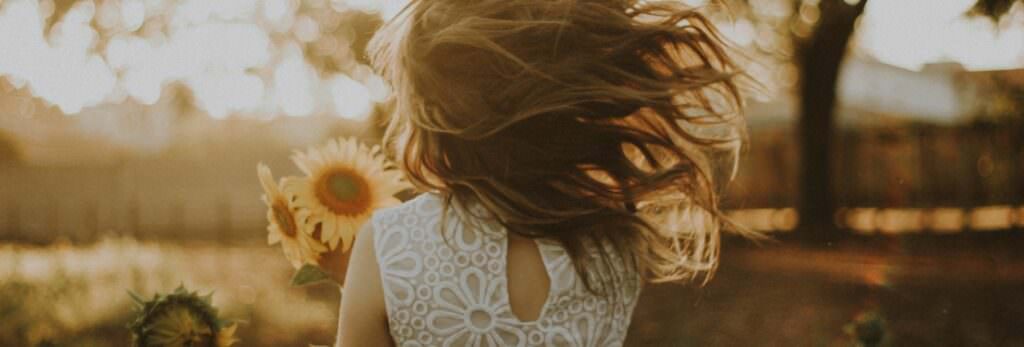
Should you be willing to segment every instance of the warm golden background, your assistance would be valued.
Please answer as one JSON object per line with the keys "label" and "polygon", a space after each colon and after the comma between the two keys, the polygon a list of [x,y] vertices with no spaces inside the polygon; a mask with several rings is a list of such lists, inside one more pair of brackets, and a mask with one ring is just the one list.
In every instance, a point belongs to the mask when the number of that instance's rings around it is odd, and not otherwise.
{"label": "warm golden background", "polygon": [[[243,321],[239,331],[243,346],[301,346],[332,341],[338,291],[326,287],[288,288],[290,267],[278,250],[265,246],[265,216],[254,168],[266,161],[278,175],[297,174],[288,153],[342,134],[374,138],[389,87],[368,67],[363,48],[375,28],[401,8],[402,0],[0,0],[0,346],[124,346],[128,343],[129,290],[146,295],[170,291],[180,283],[203,292],[212,291],[225,316]],[[751,144],[725,202],[738,221],[779,239],[759,246],[728,238],[719,276],[706,287],[655,286],[641,299],[629,345],[891,345],[1024,346],[1024,258],[1017,250],[1024,245],[1024,2],[1015,0],[734,0],[715,2],[679,0],[706,9],[729,39],[747,55],[748,72],[764,84],[750,100]]]}

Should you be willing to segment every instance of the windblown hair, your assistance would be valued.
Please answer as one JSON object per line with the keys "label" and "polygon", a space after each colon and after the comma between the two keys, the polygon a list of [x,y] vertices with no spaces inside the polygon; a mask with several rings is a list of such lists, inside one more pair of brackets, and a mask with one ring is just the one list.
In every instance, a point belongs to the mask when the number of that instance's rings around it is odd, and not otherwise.
{"label": "windblown hair", "polygon": [[[619,260],[641,271],[647,281],[678,281],[710,276],[717,265],[719,230],[723,220],[718,208],[718,183],[712,152],[737,151],[745,139],[741,92],[736,79],[742,75],[713,25],[701,14],[674,1],[598,0],[414,0],[382,29],[369,44],[374,67],[393,85],[394,102],[385,140],[410,180],[422,190],[441,192],[448,206],[467,214],[469,204],[479,204],[511,232],[530,237],[558,240],[566,249],[591,291],[617,279],[593,274],[591,268]],[[600,256],[590,257],[595,247]]]}

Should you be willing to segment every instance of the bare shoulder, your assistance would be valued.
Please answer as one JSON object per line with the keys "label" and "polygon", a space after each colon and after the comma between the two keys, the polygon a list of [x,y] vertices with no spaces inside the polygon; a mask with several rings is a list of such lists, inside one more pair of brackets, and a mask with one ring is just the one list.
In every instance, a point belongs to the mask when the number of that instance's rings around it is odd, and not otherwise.
{"label": "bare shoulder", "polygon": [[388,331],[384,294],[381,283],[379,268],[375,253],[373,223],[366,223],[357,235],[354,245],[342,295],[338,329],[337,346],[385,346],[393,344]]}

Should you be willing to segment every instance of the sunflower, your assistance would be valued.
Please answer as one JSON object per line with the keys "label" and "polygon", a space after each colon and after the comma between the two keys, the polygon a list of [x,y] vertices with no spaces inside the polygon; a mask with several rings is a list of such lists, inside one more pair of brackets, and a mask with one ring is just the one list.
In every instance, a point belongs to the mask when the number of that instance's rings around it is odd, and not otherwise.
{"label": "sunflower", "polygon": [[180,286],[174,292],[165,295],[157,294],[149,301],[129,291],[129,294],[136,305],[137,314],[134,320],[128,325],[133,337],[132,347],[181,347],[196,346],[229,347],[239,341],[234,337],[237,325],[219,318],[217,308],[212,305],[212,294],[203,297]]}
{"label": "sunflower", "polygon": [[309,213],[306,230],[312,232],[320,225],[318,238],[334,250],[340,244],[343,251],[350,248],[356,232],[375,209],[395,205],[400,202],[394,195],[410,187],[398,170],[389,165],[377,146],[370,148],[354,139],[349,138],[330,141],[320,148],[310,148],[305,152],[296,152],[292,159],[306,177],[296,178],[292,177],[284,179],[283,188],[286,193],[295,197],[294,206]]}
{"label": "sunflower", "polygon": [[267,228],[268,232],[268,245],[280,243],[286,257],[296,269],[303,264],[316,262],[319,258],[319,254],[327,251],[327,247],[315,239],[310,231],[302,230],[307,225],[304,221],[309,215],[308,211],[295,208],[291,203],[293,199],[289,197],[273,179],[270,169],[262,163],[258,165],[258,176],[265,193],[262,198],[268,208],[267,217],[269,224]]}

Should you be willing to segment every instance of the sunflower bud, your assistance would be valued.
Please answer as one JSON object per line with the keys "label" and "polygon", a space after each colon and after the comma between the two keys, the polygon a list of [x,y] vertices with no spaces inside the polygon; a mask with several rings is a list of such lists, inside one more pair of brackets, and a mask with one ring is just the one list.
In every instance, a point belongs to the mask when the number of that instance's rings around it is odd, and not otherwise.
{"label": "sunflower bud", "polygon": [[128,326],[133,336],[132,347],[229,347],[238,341],[234,337],[236,326],[218,318],[217,310],[211,303],[212,294],[200,297],[196,292],[190,292],[180,285],[173,293],[166,295],[155,294],[152,300],[146,301],[136,294],[129,292],[137,307],[137,317]]}

